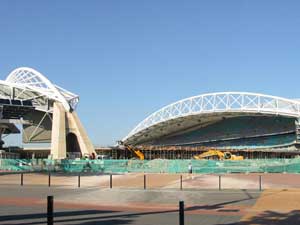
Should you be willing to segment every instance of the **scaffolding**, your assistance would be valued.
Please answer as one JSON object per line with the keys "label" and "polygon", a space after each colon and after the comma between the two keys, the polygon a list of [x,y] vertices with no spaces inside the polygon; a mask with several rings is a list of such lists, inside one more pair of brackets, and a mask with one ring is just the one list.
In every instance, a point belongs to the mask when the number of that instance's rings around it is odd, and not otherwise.
{"label": "scaffolding", "polygon": [[[161,159],[168,159],[173,160],[182,159],[180,160],[192,159],[193,157],[211,149],[211,148],[200,146],[136,146],[136,148],[142,151],[144,155],[146,160]],[[300,151],[294,145],[289,147],[279,148],[257,149],[215,149],[217,150],[227,152],[232,152],[233,154],[242,156],[246,159],[255,159],[294,158],[300,155]],[[114,148],[112,149],[100,150],[96,150],[97,154],[102,155],[106,155],[110,159],[131,159],[135,157],[132,153],[123,149]]]}

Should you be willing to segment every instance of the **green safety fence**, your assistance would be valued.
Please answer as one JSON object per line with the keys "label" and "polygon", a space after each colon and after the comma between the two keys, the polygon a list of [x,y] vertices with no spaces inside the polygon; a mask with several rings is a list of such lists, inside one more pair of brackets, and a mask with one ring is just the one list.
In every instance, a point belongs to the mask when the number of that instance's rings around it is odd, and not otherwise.
{"label": "green safety fence", "polygon": [[148,173],[187,173],[190,164],[192,165],[193,173],[205,174],[240,173],[261,173],[265,172],[270,173],[300,173],[300,158],[295,158],[293,159],[257,159],[236,161],[226,160],[222,161],[214,160],[168,160],[164,159],[146,160],[142,161],[138,160],[69,160],[59,160],[37,159],[33,160],[15,159],[0,159],[0,171],[49,171],[76,172],[111,173],[139,173],[143,172]]}

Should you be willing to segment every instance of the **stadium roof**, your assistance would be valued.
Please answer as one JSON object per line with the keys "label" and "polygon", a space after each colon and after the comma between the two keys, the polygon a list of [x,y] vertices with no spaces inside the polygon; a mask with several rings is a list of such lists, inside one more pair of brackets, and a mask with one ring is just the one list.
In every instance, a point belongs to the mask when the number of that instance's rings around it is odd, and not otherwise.
{"label": "stadium roof", "polygon": [[[26,67],[22,67],[16,69],[12,71],[4,81],[0,80],[1,91],[0,94],[0,98],[11,98],[13,93],[16,99],[27,100],[33,100],[37,110],[47,111],[46,105],[44,100],[49,99],[61,102],[67,111],[71,110],[75,108],[79,101],[79,96],[64,89],[54,84],[47,79],[44,75],[37,71],[31,68]],[[18,89],[15,94],[12,90],[13,88]]]}
{"label": "stadium roof", "polygon": [[133,144],[153,138],[165,135],[195,126],[201,122],[201,123],[210,121],[206,118],[219,116],[221,119],[223,115],[232,116],[249,114],[268,115],[276,115],[300,118],[300,102],[296,100],[255,93],[243,92],[219,92],[217,93],[209,93],[191,97],[175,102],[160,109],[149,116],[139,123],[122,141],[126,143],[131,143]]}

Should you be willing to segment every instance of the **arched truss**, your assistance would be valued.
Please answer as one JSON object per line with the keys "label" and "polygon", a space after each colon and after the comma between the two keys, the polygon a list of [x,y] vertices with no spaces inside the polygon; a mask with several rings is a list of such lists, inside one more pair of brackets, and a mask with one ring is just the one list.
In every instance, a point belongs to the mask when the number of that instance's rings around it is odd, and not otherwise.
{"label": "arched truss", "polygon": [[300,117],[300,102],[296,100],[292,100],[284,98],[261,94],[244,92],[220,92],[218,93],[212,93],[200,95],[184,99],[166,106],[150,115],[136,126],[123,140],[125,142],[133,136],[138,136],[138,133],[144,131],[157,124],[178,118],[211,113],[234,112],[256,113],[278,115],[293,117]]}
{"label": "arched truss", "polygon": [[28,133],[24,132],[23,133],[29,143],[38,135],[41,133],[41,130],[45,130],[45,125],[49,120],[52,121],[53,103],[55,101],[61,102],[66,111],[74,110],[77,105],[79,101],[79,96],[68,91],[54,84],[47,79],[44,75],[37,71],[31,68],[26,67],[22,67],[16,69],[11,72],[5,80],[0,80],[0,98],[12,100],[12,99],[19,100],[31,100],[34,107],[37,112],[32,115],[31,114],[32,118],[28,120],[28,118],[20,120],[14,120],[14,123],[19,123],[28,125],[32,125],[34,128],[30,132],[30,136],[26,137]]}
{"label": "arched truss", "polygon": [[19,88],[25,91],[18,96],[15,97],[19,97],[26,92],[32,92],[32,94],[29,94],[28,98],[38,99],[44,97],[57,101],[61,102],[67,111],[75,108],[79,100],[79,96],[72,93],[52,83],[43,75],[34,69],[25,67],[21,67],[14,70],[9,74],[6,80],[1,82],[4,86],[5,83],[13,88]]}

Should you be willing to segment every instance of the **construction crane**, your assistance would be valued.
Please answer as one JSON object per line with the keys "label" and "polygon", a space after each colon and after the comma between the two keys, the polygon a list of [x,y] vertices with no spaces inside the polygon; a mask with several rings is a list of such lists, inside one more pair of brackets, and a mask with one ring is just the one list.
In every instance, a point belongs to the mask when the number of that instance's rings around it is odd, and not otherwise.
{"label": "construction crane", "polygon": [[119,141],[118,140],[118,144],[123,146],[129,151],[135,154],[136,157],[141,160],[144,160],[145,157],[143,153],[138,149],[137,149],[130,145],[123,143],[125,142]]}
{"label": "construction crane", "polygon": [[217,150],[208,150],[207,152],[201,153],[203,154],[193,156],[193,158],[198,160],[210,158],[221,160],[244,160],[244,157],[242,156],[237,156],[228,152],[224,152]]}

